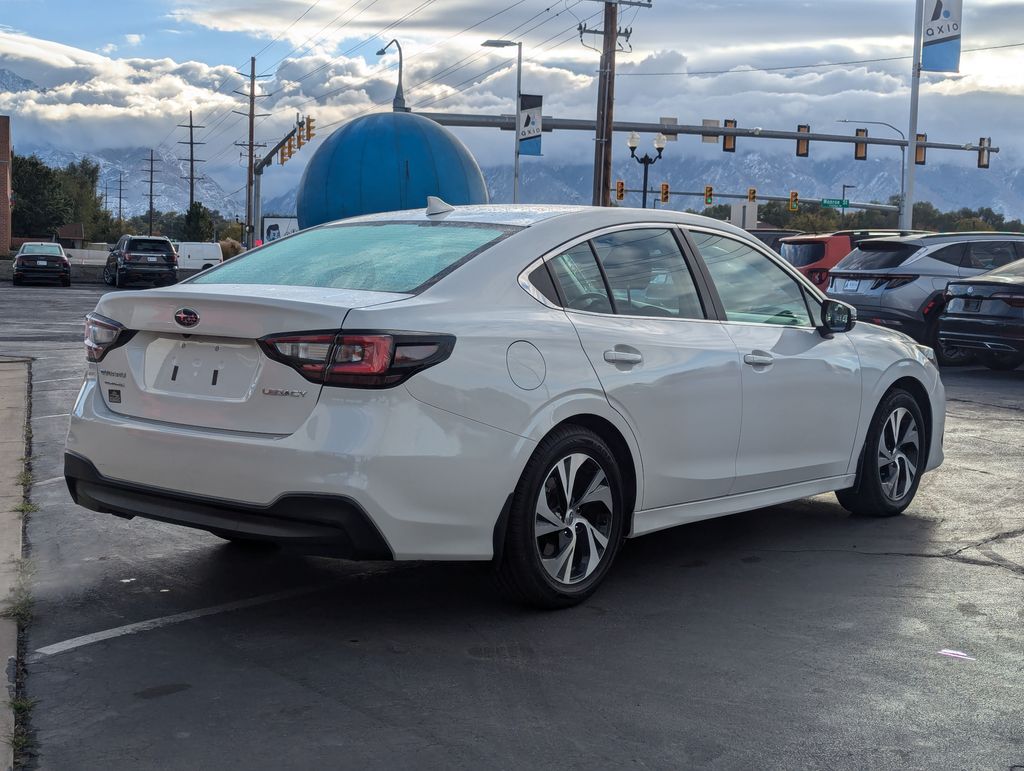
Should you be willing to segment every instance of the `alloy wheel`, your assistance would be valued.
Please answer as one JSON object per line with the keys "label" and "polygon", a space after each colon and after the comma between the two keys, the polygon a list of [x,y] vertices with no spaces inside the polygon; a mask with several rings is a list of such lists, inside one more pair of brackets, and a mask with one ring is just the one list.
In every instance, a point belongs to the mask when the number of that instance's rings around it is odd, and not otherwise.
{"label": "alloy wheel", "polygon": [[915,419],[909,410],[903,407],[896,407],[886,420],[879,437],[877,452],[877,466],[883,494],[892,501],[898,501],[905,497],[912,487],[915,480],[921,455],[920,444],[920,433]]}
{"label": "alloy wheel", "polygon": [[597,460],[586,453],[576,452],[562,458],[550,469],[538,494],[534,530],[537,553],[549,577],[561,585],[576,585],[590,577],[602,561],[608,549],[614,514],[613,496],[605,471]]}

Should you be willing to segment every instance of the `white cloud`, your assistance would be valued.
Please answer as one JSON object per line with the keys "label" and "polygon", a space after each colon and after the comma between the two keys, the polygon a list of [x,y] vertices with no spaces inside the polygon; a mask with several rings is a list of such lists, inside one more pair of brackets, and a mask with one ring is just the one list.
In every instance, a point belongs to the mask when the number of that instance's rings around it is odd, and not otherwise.
{"label": "white cloud", "polygon": [[143,34],[130,33],[124,35],[124,39],[126,46],[135,47],[139,46],[145,37]]}
{"label": "white cloud", "polygon": [[117,51],[119,47],[113,43],[108,43],[96,50],[103,54],[108,55]]}

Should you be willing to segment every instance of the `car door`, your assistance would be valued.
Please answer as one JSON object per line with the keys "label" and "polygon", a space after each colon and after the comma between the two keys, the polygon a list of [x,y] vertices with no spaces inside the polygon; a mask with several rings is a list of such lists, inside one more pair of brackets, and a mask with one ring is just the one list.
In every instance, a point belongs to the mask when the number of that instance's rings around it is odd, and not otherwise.
{"label": "car door", "polygon": [[735,343],[742,361],[742,425],[733,493],[742,493],[847,474],[860,416],[862,381],[857,351],[844,333],[825,338],[817,329],[809,302],[821,302],[789,270],[760,250],[740,240],[712,231],[693,228],[688,232],[707,269],[726,329]]}
{"label": "car door", "polygon": [[640,447],[645,491],[638,508],[649,509],[726,495],[733,484],[740,425],[739,359],[734,343],[718,321],[708,319],[695,279],[682,253],[674,226],[617,228],[597,234],[549,260],[548,266],[560,292],[561,300],[611,405],[630,423]]}

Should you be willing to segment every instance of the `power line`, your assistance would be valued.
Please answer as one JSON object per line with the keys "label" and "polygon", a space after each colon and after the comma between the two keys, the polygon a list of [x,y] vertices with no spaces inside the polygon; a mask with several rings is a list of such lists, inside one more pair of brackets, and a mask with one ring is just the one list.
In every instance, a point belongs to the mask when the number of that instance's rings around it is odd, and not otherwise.
{"label": "power line", "polygon": [[[743,69],[691,71],[639,72],[623,72],[617,74],[621,77],[656,76],[692,76],[738,74],[750,72],[766,72],[848,66],[855,65],[910,60],[912,56],[887,57],[824,63],[793,65],[769,67],[747,67]],[[1000,45],[965,49],[961,53],[997,50],[1024,46],[1024,42]]]}

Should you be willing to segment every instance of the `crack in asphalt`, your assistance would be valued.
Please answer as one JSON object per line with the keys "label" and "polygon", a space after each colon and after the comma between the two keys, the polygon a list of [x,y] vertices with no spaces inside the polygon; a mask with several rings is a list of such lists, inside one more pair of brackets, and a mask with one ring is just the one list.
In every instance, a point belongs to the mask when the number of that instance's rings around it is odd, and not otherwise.
{"label": "crack in asphalt", "polygon": [[[866,551],[854,549],[773,549],[761,548],[754,551],[777,553],[830,553],[853,554],[867,556],[882,556],[945,559],[965,564],[1005,570],[1019,576],[1024,577],[1024,565],[1020,565],[999,555],[990,548],[984,548],[991,544],[1024,535],[1024,528],[999,533],[975,543],[969,544],[951,552],[936,553],[887,551]],[[967,556],[962,553],[972,549],[980,549],[989,559],[983,559]]]}

